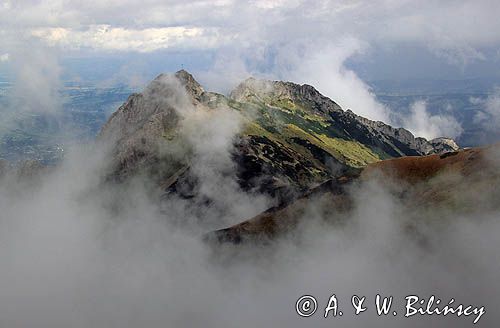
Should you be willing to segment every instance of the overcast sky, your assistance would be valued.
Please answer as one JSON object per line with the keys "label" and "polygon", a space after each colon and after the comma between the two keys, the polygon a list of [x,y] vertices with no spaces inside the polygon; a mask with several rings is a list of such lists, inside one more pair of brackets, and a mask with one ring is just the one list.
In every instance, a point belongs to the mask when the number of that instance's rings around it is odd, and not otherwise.
{"label": "overcast sky", "polygon": [[334,74],[351,72],[363,80],[405,78],[445,78],[456,79],[472,77],[500,76],[500,21],[497,16],[500,11],[500,1],[450,1],[362,0],[339,1],[259,0],[249,1],[227,0],[202,1],[158,0],[44,0],[0,0],[0,65],[3,72],[15,70],[14,65],[24,65],[32,56],[53,57],[67,79],[92,79],[140,84],[163,71],[184,68],[199,73],[200,78],[217,89],[226,89],[235,81],[251,74],[310,82],[318,82],[315,71],[325,74],[332,69]]}

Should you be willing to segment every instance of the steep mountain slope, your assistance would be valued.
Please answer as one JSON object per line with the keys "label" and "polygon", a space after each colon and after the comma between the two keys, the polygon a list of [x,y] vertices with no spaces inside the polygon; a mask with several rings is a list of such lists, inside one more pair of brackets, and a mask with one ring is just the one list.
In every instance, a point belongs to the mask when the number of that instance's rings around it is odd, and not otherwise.
{"label": "steep mountain slope", "polygon": [[279,194],[284,190],[306,190],[335,176],[355,171],[368,164],[384,159],[409,155],[421,155],[459,149],[451,139],[428,141],[422,138],[416,138],[407,130],[393,128],[381,122],[374,122],[356,115],[350,111],[343,111],[340,106],[308,85],[298,85],[290,82],[264,81],[250,78],[239,85],[228,97],[205,91],[188,72],[182,70],[172,75],[159,75],[141,94],[134,94],[110,117],[97,139],[111,143],[114,161],[110,175],[119,180],[141,173],[150,175],[167,191],[181,191],[190,197],[196,194],[196,179],[190,171],[192,150],[185,134],[183,125],[187,117],[193,113],[227,110],[234,111],[241,118],[242,130],[234,139],[233,159],[236,164],[238,182],[243,189]]}
{"label": "steep mountain slope", "polygon": [[352,215],[356,202],[356,192],[374,182],[378,190],[399,203],[404,212],[400,213],[402,219],[406,219],[407,229],[412,230],[415,225],[438,217],[440,225],[457,216],[466,215],[473,217],[476,212],[483,214],[500,209],[500,143],[486,148],[474,148],[438,155],[431,155],[419,157],[412,156],[386,160],[370,164],[360,174],[344,176],[330,180],[310,191],[298,199],[288,204],[272,208],[255,217],[234,226],[208,234],[206,239],[212,241],[238,243],[246,241],[269,241],[293,231],[302,225],[306,226],[313,217],[321,217],[328,224],[339,224]]}

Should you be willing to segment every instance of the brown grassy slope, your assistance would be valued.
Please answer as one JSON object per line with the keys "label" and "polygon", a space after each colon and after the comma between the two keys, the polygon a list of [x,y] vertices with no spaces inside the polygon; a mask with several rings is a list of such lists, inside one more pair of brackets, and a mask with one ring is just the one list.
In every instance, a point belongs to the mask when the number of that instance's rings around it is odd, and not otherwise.
{"label": "brown grassy slope", "polygon": [[500,205],[500,171],[500,144],[488,147],[467,149],[442,155],[434,155],[419,157],[404,157],[377,162],[367,166],[360,175],[346,176],[326,182],[289,204],[278,208],[272,208],[253,218],[231,227],[209,234],[207,238],[225,242],[237,243],[248,240],[268,240],[278,235],[292,231],[302,224],[306,224],[312,207],[316,210],[315,216],[339,220],[352,208],[353,202],[350,186],[374,180],[388,187],[389,192],[400,198],[410,211],[423,215],[425,210],[469,211],[482,210]]}
{"label": "brown grassy slope", "polygon": [[365,168],[361,176],[364,180],[382,172],[384,176],[402,180],[409,183],[417,183],[435,176],[443,171],[460,173],[467,176],[471,174],[480,167],[485,165],[484,153],[486,149],[480,148],[473,148],[460,151],[448,153],[442,155],[416,156],[405,157],[377,162],[369,165]]}

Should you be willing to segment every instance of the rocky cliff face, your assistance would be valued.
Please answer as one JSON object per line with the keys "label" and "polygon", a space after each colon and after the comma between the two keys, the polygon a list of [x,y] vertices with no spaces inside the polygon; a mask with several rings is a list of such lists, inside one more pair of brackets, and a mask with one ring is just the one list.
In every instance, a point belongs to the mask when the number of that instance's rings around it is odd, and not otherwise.
{"label": "rocky cliff face", "polygon": [[383,159],[411,155],[423,155],[459,149],[453,141],[445,138],[429,141],[422,138],[415,138],[409,131],[366,119],[343,109],[332,100],[322,95],[313,86],[277,81],[266,81],[250,78],[239,85],[228,97],[205,91],[187,71],[180,71],[173,75],[159,75],[141,94],[133,94],[111,117],[100,133],[99,140],[110,141],[115,161],[112,168],[112,176],[121,179],[140,173],[152,175],[165,190],[186,190],[181,184],[191,185],[187,194],[192,195],[192,187],[194,179],[190,179],[190,147],[182,138],[182,121],[187,111],[216,111],[222,109],[233,111],[242,117],[242,130],[234,139],[233,159],[239,184],[244,189],[278,194],[296,190],[306,190],[334,176],[360,168]]}
{"label": "rocky cliff face", "polygon": [[201,97],[205,94],[203,89],[193,78],[190,74],[184,71],[180,71],[173,75],[161,74],[147,86],[142,93],[132,94],[128,99],[109,119],[100,132],[98,140],[109,143],[112,147],[113,164],[112,173],[113,177],[121,180],[138,173],[152,174],[161,179],[165,179],[171,176],[185,165],[188,149],[183,148],[181,142],[177,137],[180,121],[185,110],[193,110],[203,106]]}

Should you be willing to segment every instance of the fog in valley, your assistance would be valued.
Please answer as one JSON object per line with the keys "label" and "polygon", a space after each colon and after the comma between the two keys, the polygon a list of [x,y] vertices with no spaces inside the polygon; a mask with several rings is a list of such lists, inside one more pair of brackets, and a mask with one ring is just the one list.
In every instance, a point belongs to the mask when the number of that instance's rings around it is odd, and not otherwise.
{"label": "fog in valley", "polygon": [[[478,325],[489,328],[500,319],[496,309],[500,293],[497,277],[500,267],[498,234],[500,227],[497,197],[484,197],[481,209],[469,212],[426,208],[415,212],[392,195],[390,185],[372,180],[351,186],[350,192],[355,200],[352,213],[339,224],[331,224],[336,218],[321,218],[321,210],[312,202],[296,232],[264,244],[216,245],[204,242],[204,233],[240,222],[257,214],[275,203],[263,195],[247,194],[239,189],[230,155],[234,139],[241,128],[241,122],[236,114],[224,110],[210,113],[198,113],[183,102],[182,96],[172,98],[182,118],[181,127],[195,164],[194,173],[199,180],[201,192],[212,198],[214,202],[197,207],[173,194],[160,202],[151,181],[141,177],[119,184],[107,183],[105,177],[111,161],[110,147],[104,142],[72,149],[61,164],[29,176],[6,172],[0,183],[0,326],[5,327],[209,327],[330,326],[357,327],[361,326],[384,327],[471,327],[475,317],[416,316],[404,318],[405,295],[417,295],[427,299],[433,294],[447,303],[451,298],[466,305],[486,306]],[[295,303],[299,297],[306,294],[315,296],[319,302],[317,314],[309,318],[299,317],[295,310]],[[376,316],[373,300],[378,292],[383,296],[395,296],[394,308],[399,315]],[[324,309],[331,294],[336,294],[343,317],[323,318]],[[350,301],[352,295],[366,296],[367,312],[355,316]],[[490,187],[459,196],[474,199],[492,191]],[[491,160],[498,168],[500,156],[491,153]]]}

